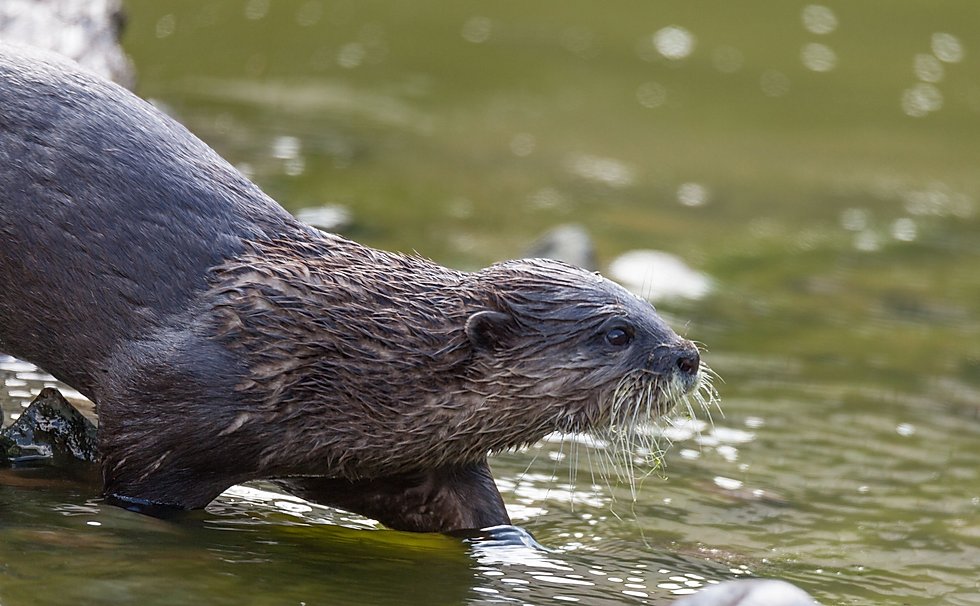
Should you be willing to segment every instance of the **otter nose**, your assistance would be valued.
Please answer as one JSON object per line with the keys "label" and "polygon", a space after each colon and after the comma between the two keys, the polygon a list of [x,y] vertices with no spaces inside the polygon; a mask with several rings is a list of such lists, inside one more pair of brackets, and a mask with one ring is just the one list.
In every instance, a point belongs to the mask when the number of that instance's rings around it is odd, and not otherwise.
{"label": "otter nose", "polygon": [[665,344],[657,347],[649,356],[648,364],[651,369],[662,374],[676,372],[685,377],[695,378],[700,368],[700,357],[697,347],[691,342],[682,340],[669,345]]}
{"label": "otter nose", "polygon": [[681,372],[687,375],[694,375],[698,372],[700,364],[700,357],[698,352],[695,348],[689,351],[679,353],[677,357],[676,366]]}

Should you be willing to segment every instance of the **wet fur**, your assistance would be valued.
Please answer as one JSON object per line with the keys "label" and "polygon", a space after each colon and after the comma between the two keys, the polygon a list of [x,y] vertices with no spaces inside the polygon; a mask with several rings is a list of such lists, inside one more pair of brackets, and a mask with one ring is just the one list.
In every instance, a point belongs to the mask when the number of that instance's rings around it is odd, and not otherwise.
{"label": "wet fur", "polygon": [[[201,508],[231,484],[270,477],[297,494],[371,516],[397,529],[440,531],[510,522],[486,462],[487,454],[531,443],[553,431],[577,431],[607,423],[613,395],[623,376],[641,368],[650,382],[677,381],[678,356],[697,356],[694,346],[676,336],[646,303],[597,275],[555,261],[529,260],[506,262],[472,273],[454,271],[417,257],[377,251],[299,223],[189,132],[138,98],[51,55],[0,46],[0,283],[0,349],[35,362],[97,403],[105,492],[123,502]],[[603,340],[611,323],[626,319],[636,331],[630,348],[615,348]],[[688,390],[697,382],[696,372],[682,378]]]}

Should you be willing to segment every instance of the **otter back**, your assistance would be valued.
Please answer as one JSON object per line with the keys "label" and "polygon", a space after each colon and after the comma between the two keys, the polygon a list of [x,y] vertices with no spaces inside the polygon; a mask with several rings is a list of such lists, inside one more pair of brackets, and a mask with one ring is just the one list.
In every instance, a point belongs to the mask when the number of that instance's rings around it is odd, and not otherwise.
{"label": "otter back", "polygon": [[241,239],[297,227],[288,214],[184,128],[120,87],[84,72],[70,62],[40,51],[0,46],[0,284],[0,349],[30,359],[91,397],[95,379],[89,374],[109,357],[119,342],[138,338],[167,323],[170,315],[184,311],[188,300],[205,287],[206,270],[241,249]]}

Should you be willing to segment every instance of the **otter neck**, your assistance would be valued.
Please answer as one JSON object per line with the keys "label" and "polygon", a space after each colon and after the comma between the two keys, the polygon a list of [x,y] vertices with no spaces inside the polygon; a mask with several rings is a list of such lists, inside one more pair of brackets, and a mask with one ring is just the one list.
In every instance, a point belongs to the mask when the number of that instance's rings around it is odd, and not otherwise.
{"label": "otter neck", "polygon": [[[423,259],[380,252],[326,233],[322,238],[253,242],[247,253],[216,269],[210,297],[214,334],[245,360],[248,371],[236,387],[250,405],[219,433],[223,437],[274,432],[280,434],[259,457],[256,463],[261,470],[290,475],[319,475],[325,470],[352,481],[429,467],[480,463],[488,453],[536,441],[554,427],[554,412],[561,404],[528,406],[509,397],[526,378],[494,365],[493,356],[475,352],[463,329],[468,315],[486,306],[468,274],[449,270]],[[283,452],[283,443],[304,445],[293,452]],[[483,380],[489,372],[500,378],[496,384]]]}

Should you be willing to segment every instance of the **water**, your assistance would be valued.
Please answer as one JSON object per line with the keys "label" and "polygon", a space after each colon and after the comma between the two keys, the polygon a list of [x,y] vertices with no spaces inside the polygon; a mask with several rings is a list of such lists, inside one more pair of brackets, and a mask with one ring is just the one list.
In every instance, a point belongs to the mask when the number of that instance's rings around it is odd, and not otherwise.
{"label": "water", "polygon": [[[240,0],[200,2],[130,2],[126,44],[139,74],[138,92],[164,106],[292,210],[340,204],[352,219],[345,233],[371,246],[420,253],[464,270],[520,255],[542,231],[573,221],[588,227],[603,268],[631,249],[654,249],[672,254],[711,278],[709,295],[657,303],[678,331],[707,345],[706,358],[722,376],[723,415],[700,427],[674,426],[665,468],[648,475],[634,503],[628,486],[591,477],[600,455],[585,445],[550,442],[491,461],[512,515],[551,553],[379,530],[368,522],[255,490],[226,494],[207,511],[166,523],[102,505],[94,487],[68,478],[5,472],[0,478],[0,603],[87,603],[517,603],[656,604],[709,582],[750,574],[787,578],[829,604],[980,604],[980,194],[980,54],[973,1],[891,3],[886,14],[876,3],[736,2],[599,4],[584,2],[341,2]],[[6,416],[45,381],[27,368],[4,370]]]}

